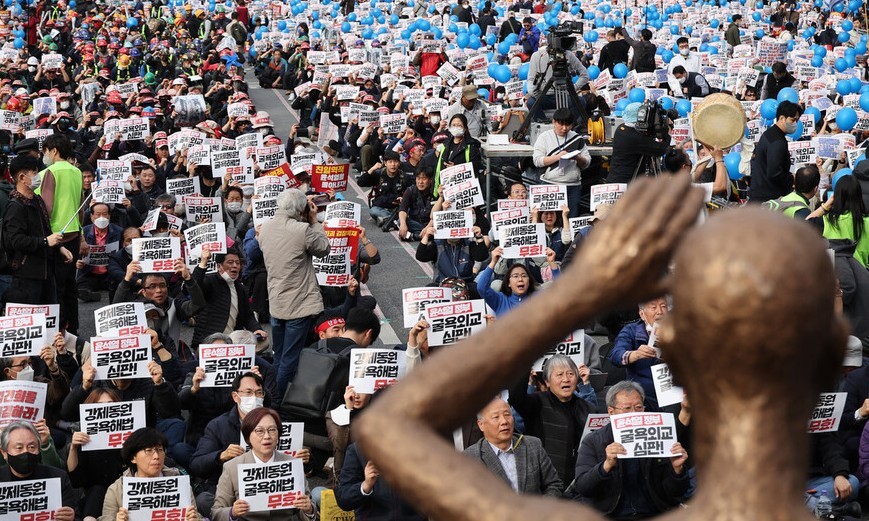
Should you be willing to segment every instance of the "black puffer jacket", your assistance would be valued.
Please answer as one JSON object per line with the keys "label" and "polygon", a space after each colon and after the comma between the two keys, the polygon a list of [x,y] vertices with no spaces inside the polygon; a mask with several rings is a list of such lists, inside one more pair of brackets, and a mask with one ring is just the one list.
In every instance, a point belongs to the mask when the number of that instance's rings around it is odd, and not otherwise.
{"label": "black puffer jacket", "polygon": [[37,195],[33,199],[28,200],[14,197],[9,200],[4,217],[2,235],[3,245],[8,253],[9,260],[12,264],[12,274],[18,278],[44,280],[48,278],[48,263],[53,261],[55,249],[48,246],[45,239],[51,232],[48,224],[44,219],[37,205]]}

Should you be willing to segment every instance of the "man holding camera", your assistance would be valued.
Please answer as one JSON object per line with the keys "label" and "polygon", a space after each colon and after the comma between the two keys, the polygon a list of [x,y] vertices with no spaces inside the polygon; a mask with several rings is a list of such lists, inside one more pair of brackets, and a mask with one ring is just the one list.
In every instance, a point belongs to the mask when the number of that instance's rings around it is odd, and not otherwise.
{"label": "man holding camera", "polygon": [[[556,98],[554,88],[544,93],[543,88],[553,75],[554,70],[560,59],[566,60],[567,76],[567,81],[571,81],[572,77],[579,76],[574,87],[581,88],[589,82],[589,76],[587,70],[582,64],[573,50],[569,50],[575,43],[575,37],[558,34],[558,27],[551,29],[546,48],[542,47],[532,54],[529,64],[529,74],[528,105],[529,109],[534,106],[538,99],[542,100],[530,116],[535,120],[543,120],[543,110],[556,109]],[[570,106],[575,118],[581,117],[585,107]],[[555,46],[565,50],[555,50]],[[557,59],[553,54],[561,54]]]}
{"label": "man holding camera", "polygon": [[[669,136],[664,140],[657,139],[653,130],[648,133],[640,132],[637,128],[638,115],[641,106],[640,102],[627,105],[623,113],[623,124],[616,129],[613,140],[613,153],[610,160],[610,172],[607,179],[607,183],[628,183],[632,181],[639,175],[648,175],[652,162],[661,157],[669,147]],[[655,129],[653,124],[650,129]],[[662,110],[659,106],[656,110]]]}

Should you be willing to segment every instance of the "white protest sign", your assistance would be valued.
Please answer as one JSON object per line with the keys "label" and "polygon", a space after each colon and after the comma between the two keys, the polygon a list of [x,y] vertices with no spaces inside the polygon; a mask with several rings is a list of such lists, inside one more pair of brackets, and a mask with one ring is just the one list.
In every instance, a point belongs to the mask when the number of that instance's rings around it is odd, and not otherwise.
{"label": "white protest sign", "polygon": [[322,286],[339,287],[344,287],[349,285],[350,278],[352,274],[351,269],[350,248],[344,248],[339,251],[331,250],[325,257],[313,257],[313,264],[317,279],[318,284]]}
{"label": "white protest sign", "polygon": [[530,208],[528,199],[499,199],[497,202],[497,207],[498,211],[501,211],[519,208]]}
{"label": "white protest sign", "polygon": [[361,221],[361,205],[351,201],[337,201],[327,204],[325,211],[325,217],[324,222],[334,227],[358,226]]}
{"label": "white protest sign", "polygon": [[673,376],[667,364],[662,363],[651,366],[652,377],[659,407],[664,407],[681,402],[684,395],[683,388],[673,384]]}
{"label": "white protest sign", "polygon": [[486,328],[485,318],[486,308],[484,300],[471,300],[469,301],[455,302],[439,304],[430,304],[425,307],[425,318],[430,326],[428,337],[430,347],[453,344]]}
{"label": "white protest sign", "polygon": [[262,197],[264,198],[252,199],[252,210],[254,226],[258,226],[263,223],[274,218],[277,208],[277,197]]}
{"label": "white protest sign", "polygon": [[62,500],[61,477],[30,480],[14,480],[0,483],[0,518],[11,521],[47,521],[55,519],[55,511],[62,507]]}
{"label": "white protest sign", "polygon": [[226,239],[226,225],[222,222],[210,222],[188,228],[184,233],[188,250],[192,256],[201,258],[203,249],[206,249],[213,253],[226,253],[227,242]]}
{"label": "white protest sign", "polygon": [[133,238],[132,243],[133,251],[132,260],[141,263],[142,273],[169,273],[174,272],[174,266],[175,260],[181,258],[181,253],[180,240],[176,237],[153,237],[151,238]]}
{"label": "white protest sign", "polygon": [[600,414],[591,413],[587,417],[581,438],[582,440],[589,434],[610,424],[610,417],[608,413]]}
{"label": "white protest sign", "polygon": [[261,170],[266,171],[275,169],[287,162],[284,146],[276,145],[278,146],[257,147],[255,152],[256,162],[259,166]]}
{"label": "white protest sign", "polygon": [[676,432],[674,415],[670,413],[654,413],[636,412],[611,416],[611,424],[615,441],[623,446],[627,452],[618,456],[620,458],[668,458],[675,455],[670,452],[676,441]]}
{"label": "white protest sign", "polygon": [[392,349],[351,349],[349,385],[354,387],[355,391],[362,394],[370,394],[394,384],[400,378],[404,376],[406,369],[406,352]]}
{"label": "white protest sign", "polygon": [[0,110],[0,130],[5,130],[14,133],[18,132],[20,128],[20,121],[21,117],[19,113],[15,111],[5,110]]}
{"label": "white protest sign", "polygon": [[185,196],[183,200],[186,212],[186,220],[191,223],[212,222],[223,222],[223,218],[222,201],[221,197],[207,197]]}
{"label": "white protest sign", "polygon": [[4,315],[8,317],[33,314],[44,314],[46,317],[46,327],[45,334],[46,342],[50,343],[53,339],[55,334],[59,331],[57,322],[59,314],[59,304],[36,305],[13,303],[6,303]]}
{"label": "white protest sign", "polygon": [[0,341],[2,345],[0,349],[0,358],[38,356],[43,348],[51,343],[52,339],[47,336],[46,315],[41,313],[0,317]]}
{"label": "white protest sign", "polygon": [[448,186],[471,180],[475,177],[473,165],[472,163],[464,163],[457,165],[440,170],[440,180],[441,186]]}
{"label": "white protest sign", "polygon": [[150,378],[148,364],[152,359],[151,336],[144,334],[111,338],[101,338],[95,337],[91,339],[91,363],[96,370],[96,380],[123,379]]}
{"label": "white protest sign", "polygon": [[122,402],[79,404],[81,426],[79,430],[85,433],[90,437],[90,441],[80,447],[84,451],[89,451],[111,449],[120,449],[128,437],[135,431],[146,426],[146,410],[144,400]]}
{"label": "white protest sign", "polygon": [[791,164],[790,173],[795,173],[797,169],[808,164],[814,164],[817,156],[814,146],[811,141],[791,141],[787,143]]}
{"label": "white protest sign", "polygon": [[249,133],[236,137],[235,141],[237,150],[241,150],[247,148],[253,147],[255,148],[262,147],[264,140],[262,134],[256,132],[252,132],[254,133]]}
{"label": "white protest sign", "polygon": [[132,174],[132,166],[130,162],[117,160],[97,160],[97,179],[101,182],[104,180],[110,180],[118,182],[125,182]]}
{"label": "white protest sign", "polygon": [[545,256],[547,246],[545,225],[542,223],[534,223],[532,224],[523,224],[502,226],[500,230],[499,243],[503,250],[503,257],[506,259],[513,259]]}
{"label": "white protest sign", "polygon": [[150,135],[149,119],[140,117],[138,118],[130,118],[120,120],[120,127],[121,141],[126,141],[141,140]]}
{"label": "white protest sign", "polygon": [[568,218],[568,224],[570,231],[571,237],[574,237],[584,228],[591,225],[591,222],[594,218],[593,214],[592,216],[584,216],[573,218]]}
{"label": "white protest sign", "polygon": [[92,198],[94,202],[113,204],[121,204],[126,197],[124,187],[121,182],[107,179],[101,181],[93,187],[92,194]]}
{"label": "white protest sign", "polygon": [[254,195],[258,198],[277,198],[277,196],[287,188],[287,176],[263,176],[255,179],[254,184]]}
{"label": "white protest sign", "polygon": [[24,420],[31,422],[35,422],[43,418],[46,402],[48,383],[31,381],[8,380],[0,382],[0,428],[13,421]]}
{"label": "white protest sign", "polygon": [[402,290],[402,300],[403,322],[405,328],[411,328],[420,320],[424,318],[424,310],[427,305],[452,302],[452,291],[450,288],[436,287],[419,287],[417,288],[407,288]]}
{"label": "white protest sign", "polygon": [[843,392],[835,393],[821,393],[810,418],[808,426],[808,433],[834,432],[839,429],[847,397],[847,393]]}
{"label": "white protest sign", "polygon": [[578,367],[585,364],[584,339],[585,334],[583,329],[579,329],[570,334],[563,340],[550,349],[541,357],[535,361],[532,367],[532,371],[542,371],[545,364],[552,356],[559,354],[569,356]]}
{"label": "white protest sign", "polygon": [[461,210],[480,206],[485,203],[478,177],[472,179],[440,188],[445,199],[451,202],[453,207],[457,210]]}
{"label": "white protest sign", "polygon": [[561,206],[567,204],[567,194],[565,185],[555,184],[543,184],[529,187],[529,204],[531,208],[537,208],[540,212],[549,211],[561,212]]}
{"label": "white protest sign", "polygon": [[519,208],[504,210],[490,213],[490,217],[495,238],[500,237],[501,228],[507,226],[521,224],[529,224],[530,212],[529,207],[525,206]]}
{"label": "white protest sign", "polygon": [[241,102],[237,102],[228,104],[227,109],[227,113],[228,117],[232,117],[249,116],[249,111],[248,104]]}
{"label": "white protest sign", "polygon": [[88,244],[83,245],[87,251],[85,255],[81,259],[84,264],[92,267],[103,266],[108,266],[110,253],[111,254],[119,250],[119,242],[116,241],[111,243],[102,245]]}
{"label": "white protest sign", "polygon": [[432,214],[435,231],[435,239],[460,239],[465,238],[469,239],[474,237],[473,229],[474,223],[474,213],[470,210],[449,210],[433,212]]}
{"label": "white protest sign", "polygon": [[192,178],[170,179],[166,180],[167,187],[166,192],[175,196],[177,201],[182,197],[195,195],[201,193],[200,183],[198,177],[190,177]]}
{"label": "white protest sign", "polygon": [[190,478],[187,474],[176,476],[164,476],[143,478],[123,477],[122,505],[127,511],[127,521],[185,520],[189,509],[195,507],[191,493]]}
{"label": "white protest sign", "polygon": [[200,344],[199,349],[199,366],[205,370],[205,379],[201,382],[201,387],[229,387],[237,376],[250,371],[255,364],[255,345],[242,344],[238,345],[216,344]]}
{"label": "white protest sign", "polygon": [[241,464],[237,467],[238,479],[239,499],[245,500],[249,505],[249,512],[258,512],[294,508],[293,503],[304,494],[306,481],[302,460],[295,458],[290,460],[263,464]]}
{"label": "white protest sign", "polygon": [[54,134],[54,129],[35,129],[33,130],[27,130],[25,133],[25,138],[31,139],[37,139],[39,146],[39,150],[42,151],[43,143],[47,137]]}
{"label": "white protest sign", "polygon": [[593,212],[600,204],[610,205],[614,204],[625,192],[627,189],[627,184],[623,183],[612,183],[606,184],[595,185],[591,187],[590,200],[590,210]]}
{"label": "white protest sign", "polygon": [[294,458],[303,449],[304,435],[304,422],[282,422],[282,431],[276,450],[288,455]]}
{"label": "white protest sign", "polygon": [[397,134],[405,127],[406,123],[405,119],[406,115],[402,113],[396,114],[380,114],[379,121],[380,125],[383,129],[385,134]]}
{"label": "white protest sign", "polygon": [[113,337],[140,334],[148,327],[144,309],[144,302],[124,302],[103,307],[94,311],[96,337]]}

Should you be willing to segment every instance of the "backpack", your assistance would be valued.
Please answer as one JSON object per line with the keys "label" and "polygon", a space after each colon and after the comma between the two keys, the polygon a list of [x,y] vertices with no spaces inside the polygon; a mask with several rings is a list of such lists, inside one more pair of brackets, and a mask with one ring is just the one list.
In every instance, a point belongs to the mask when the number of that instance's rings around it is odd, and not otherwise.
{"label": "backpack", "polygon": [[241,23],[235,22],[230,29],[230,34],[237,44],[241,45],[244,44],[247,38],[247,31]]}
{"label": "backpack", "polygon": [[334,409],[344,403],[344,392],[349,380],[350,361],[349,354],[351,349],[358,346],[352,345],[337,354],[329,350],[326,344],[326,339],[320,339],[314,347],[302,349],[296,374],[287,388],[280,405],[280,413],[282,417],[290,417],[302,419],[322,419],[326,412]]}
{"label": "backpack", "polygon": [[789,209],[794,207],[809,208],[803,201],[784,201],[782,197],[777,199],[765,201],[761,204],[766,209],[782,213]]}
{"label": "backpack", "polygon": [[643,45],[639,47],[639,51],[634,58],[634,69],[638,72],[654,72],[656,68],[655,61],[655,54],[656,48],[652,45]]}

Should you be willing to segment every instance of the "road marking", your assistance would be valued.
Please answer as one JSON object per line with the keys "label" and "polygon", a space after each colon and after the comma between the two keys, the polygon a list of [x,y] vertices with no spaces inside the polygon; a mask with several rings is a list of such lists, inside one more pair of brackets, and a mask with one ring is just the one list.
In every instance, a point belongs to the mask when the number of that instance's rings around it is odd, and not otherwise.
{"label": "road marking", "polygon": [[[378,304],[373,311],[380,320],[381,326],[381,330],[379,338],[385,345],[394,345],[403,343],[392,326],[390,320],[386,318]],[[368,288],[366,284],[360,284],[360,294],[366,296],[373,296]]]}

